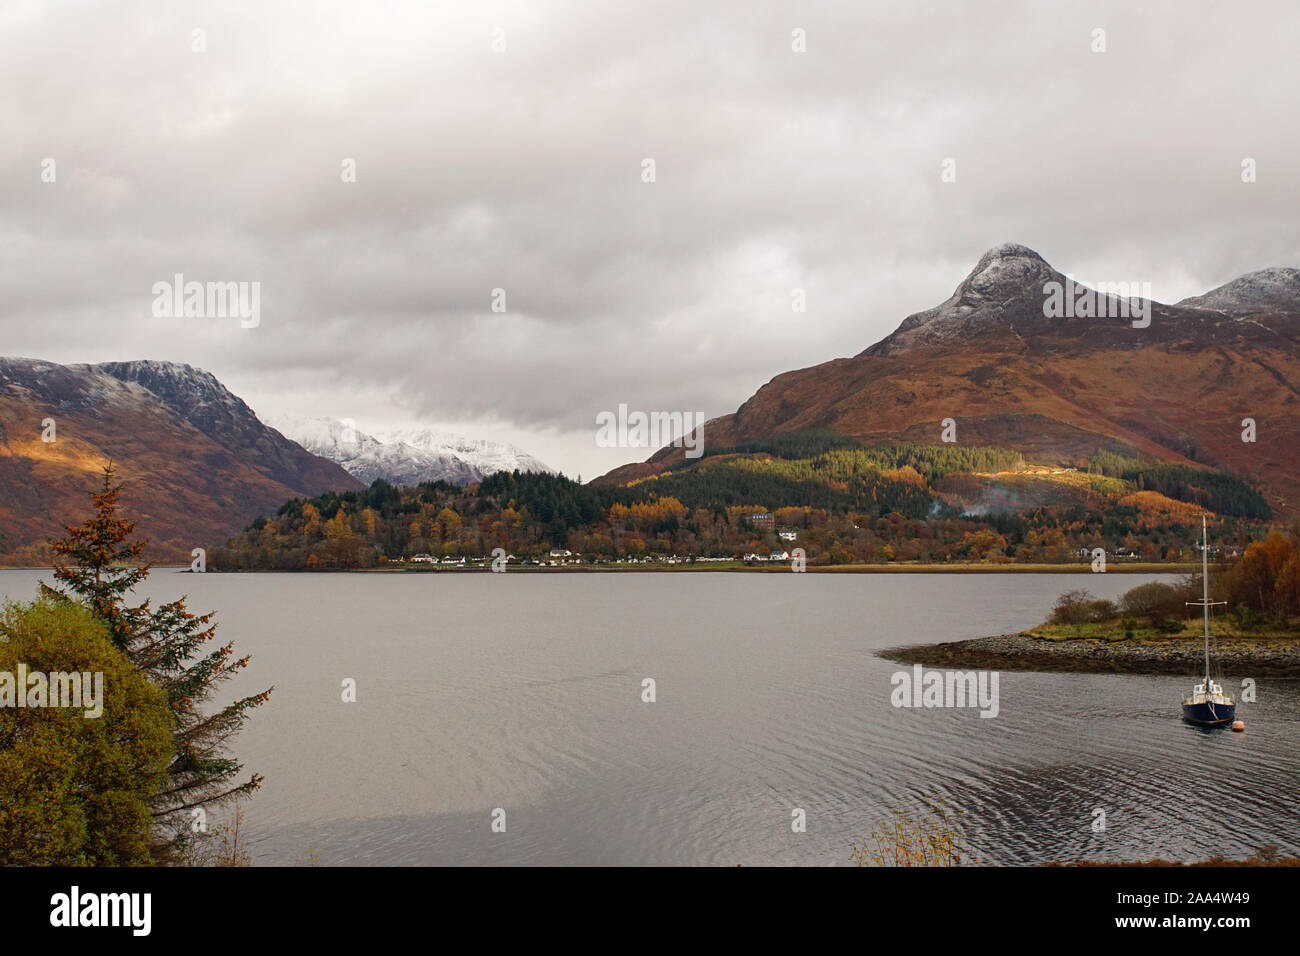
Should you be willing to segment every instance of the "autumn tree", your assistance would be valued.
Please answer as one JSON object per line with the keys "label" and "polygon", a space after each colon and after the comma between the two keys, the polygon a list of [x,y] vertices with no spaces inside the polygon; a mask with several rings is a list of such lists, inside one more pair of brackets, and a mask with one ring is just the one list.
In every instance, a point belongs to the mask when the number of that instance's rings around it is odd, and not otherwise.
{"label": "autumn tree", "polygon": [[311,502],[307,502],[302,508],[303,522],[303,533],[308,536],[320,533],[321,523],[321,516],[319,511]]}
{"label": "autumn tree", "polygon": [[228,743],[245,722],[251,710],[265,702],[272,689],[242,698],[211,712],[207,706],[218,687],[247,666],[249,657],[235,657],[232,643],[210,646],[215,636],[214,614],[194,615],[187,610],[185,597],[152,608],[150,599],[135,607],[127,603],[131,590],[149,575],[150,564],[132,565],[148,546],[145,540],[130,541],[136,525],[121,515],[120,491],[111,462],[104,467],[102,488],[92,495],[95,513],[83,526],[66,528],[67,536],[50,542],[57,557],[53,573],[58,586],[41,585],[42,594],[52,599],[81,602],[108,627],[112,641],[143,674],[164,691],[173,722],[172,753],[163,784],[149,799],[151,816],[158,829],[155,857],[168,860],[190,840],[190,812],[196,808],[215,806],[250,794],[261,786],[262,777],[256,773],[241,782],[242,764],[228,753]]}
{"label": "autumn tree", "polygon": [[437,532],[439,539],[444,542],[451,542],[460,530],[463,522],[461,516],[456,512],[448,508],[443,508],[437,514],[435,519]]}
{"label": "autumn tree", "polygon": [[[153,829],[150,802],[162,788],[172,748],[170,713],[164,692],[144,676],[114,643],[102,617],[73,602],[44,600],[25,605],[10,603],[0,607],[0,743],[0,866],[114,866],[150,864]],[[31,674],[78,674],[76,706],[32,706],[32,688],[16,686],[12,676],[22,664]],[[47,676],[47,703],[70,703],[56,692],[54,679]],[[26,706],[16,708],[14,694],[24,694]]]}
{"label": "autumn tree", "polygon": [[1240,560],[1230,567],[1223,577],[1223,587],[1230,603],[1247,607],[1275,616],[1286,618],[1300,613],[1300,535],[1294,532],[1288,536],[1275,532],[1265,539],[1251,543]]}

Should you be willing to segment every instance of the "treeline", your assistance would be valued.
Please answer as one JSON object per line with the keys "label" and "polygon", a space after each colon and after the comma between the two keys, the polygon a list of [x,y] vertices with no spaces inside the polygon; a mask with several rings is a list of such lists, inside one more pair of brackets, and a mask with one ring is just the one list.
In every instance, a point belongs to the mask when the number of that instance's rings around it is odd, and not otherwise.
{"label": "treeline", "polygon": [[766,453],[780,458],[809,458],[837,449],[860,447],[860,443],[852,437],[828,428],[813,428],[775,435],[767,438],[746,441],[730,447],[704,449],[704,457],[721,455]]}
{"label": "treeline", "polygon": [[[811,563],[974,560],[1059,562],[1080,558],[1082,550],[1100,546],[1151,561],[1195,559],[1194,534],[1176,494],[1228,499],[1242,492],[1240,480],[1180,466],[1149,466],[1102,452],[1094,460],[1098,472],[1115,472],[1118,480],[1096,477],[1093,501],[1036,505],[1020,511],[964,515],[935,491],[934,481],[947,475],[1022,471],[1025,463],[1019,453],[998,448],[904,445],[865,446],[823,428],[740,446],[751,454],[710,455],[624,486],[583,486],[560,475],[502,472],[463,489],[440,481],[402,490],[378,480],[368,490],[288,502],[271,518],[261,518],[212,556],[215,566],[234,568],[369,568],[419,555],[480,559],[499,547],[521,559],[544,559],[552,549],[567,550],[594,561],[662,556],[731,557],[804,548]],[[1259,530],[1242,519],[1232,527],[1235,543],[1242,548]],[[1145,480],[1174,493],[1129,491]]]}
{"label": "treeline", "polygon": [[1218,514],[1266,520],[1272,516],[1272,511],[1261,493],[1234,474],[1186,465],[1146,463],[1105,450],[1098,450],[1090,459],[1089,470],[1095,473],[1130,481],[1140,490],[1154,491],[1174,499],[1203,507]]}
{"label": "treeline", "polygon": [[883,467],[890,468],[911,467],[930,480],[954,473],[990,473],[1022,470],[1025,466],[1023,455],[1012,450],[992,447],[944,445],[933,446],[907,444],[882,446],[867,453]]}
{"label": "treeline", "polygon": [[936,499],[922,475],[910,468],[882,471],[878,463],[862,451],[837,450],[804,460],[737,458],[698,464],[638,482],[630,487],[630,492],[669,495],[692,507],[725,506],[773,502],[786,506],[824,509],[841,515],[853,510],[875,516],[895,512],[906,517],[925,517],[936,506]]}
{"label": "treeline", "polygon": [[[668,494],[693,507],[775,501],[791,506],[822,508],[841,513],[853,511],[875,516],[896,512],[906,517],[922,517],[942,511],[943,506],[928,484],[935,479],[951,473],[1014,471],[1024,468],[1023,458],[1017,452],[995,448],[946,446],[890,445],[875,447],[836,447],[805,457],[702,459],[630,486],[634,488],[653,486],[659,494]],[[811,430],[739,447],[774,454],[852,439],[824,430]]]}
{"label": "treeline", "polygon": [[[1300,527],[1294,527],[1285,535],[1277,531],[1248,545],[1239,559],[1220,563],[1211,578],[1211,599],[1226,602],[1226,610],[1241,626],[1257,626],[1267,623],[1291,628],[1300,616]],[[1191,604],[1201,600],[1203,587],[1200,573],[1186,575],[1174,584],[1154,582],[1136,586],[1116,601],[1099,599],[1083,589],[1067,592],[1058,599],[1048,623],[1078,625],[1123,619],[1132,622],[1142,621],[1156,628],[1178,632],[1188,617],[1199,617],[1202,612]]]}
{"label": "treeline", "polygon": [[847,452],[839,459],[858,463],[858,467],[888,470],[911,467],[928,480],[955,473],[985,473],[1023,470],[1025,466],[1023,456],[1014,450],[980,446],[896,444],[865,445],[850,436],[825,428],[813,428],[741,443],[736,446],[706,450],[701,462],[711,456],[768,454],[780,459],[805,460],[828,458],[832,452]]}
{"label": "treeline", "polygon": [[543,473],[498,472],[483,479],[478,488],[480,512],[492,508],[505,509],[515,502],[527,508],[547,529],[548,536],[553,540],[562,540],[569,530],[592,524],[601,519],[603,509],[619,497],[609,491],[601,492],[560,476]]}
{"label": "treeline", "polygon": [[1221,598],[1233,606],[1248,608],[1268,617],[1285,620],[1300,617],[1300,528],[1293,526],[1287,534],[1275,532],[1265,539],[1251,543],[1246,549],[1241,559],[1227,569],[1220,579]]}
{"label": "treeline", "polygon": [[[483,558],[499,547],[521,560],[548,558],[550,549],[568,550],[596,562],[653,556],[732,557],[804,549],[811,564],[962,561],[1064,562],[1084,559],[1082,552],[1099,546],[1151,561],[1196,559],[1196,530],[1180,515],[1127,502],[1142,496],[1108,497],[1098,507],[1058,503],[1020,512],[965,516],[938,497],[923,475],[910,465],[882,471],[858,449],[843,449],[800,460],[737,458],[707,461],[621,487],[587,487],[555,474],[500,473],[466,489],[439,482],[401,490],[381,481],[364,491],[292,501],[209,554],[209,564],[216,568],[275,569],[376,567],[424,553],[437,558]],[[1243,548],[1261,529],[1240,518],[1223,529],[1222,541]]]}

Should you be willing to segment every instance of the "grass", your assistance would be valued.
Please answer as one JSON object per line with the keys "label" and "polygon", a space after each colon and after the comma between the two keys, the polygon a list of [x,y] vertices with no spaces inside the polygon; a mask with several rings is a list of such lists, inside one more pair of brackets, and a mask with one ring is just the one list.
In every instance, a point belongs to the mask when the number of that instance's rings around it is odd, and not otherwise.
{"label": "grass", "polygon": [[[1197,618],[1179,622],[1180,626],[1177,631],[1165,631],[1145,621],[1126,623],[1123,618],[1108,621],[1082,624],[1043,624],[1023,632],[1027,636],[1050,641],[1091,640],[1114,642],[1129,641],[1140,644],[1170,644],[1203,639],[1202,620]],[[1211,643],[1224,650],[1236,643],[1245,645],[1263,642],[1300,641],[1300,621],[1277,627],[1260,626],[1252,628],[1243,628],[1230,617],[1225,616],[1211,622]]]}

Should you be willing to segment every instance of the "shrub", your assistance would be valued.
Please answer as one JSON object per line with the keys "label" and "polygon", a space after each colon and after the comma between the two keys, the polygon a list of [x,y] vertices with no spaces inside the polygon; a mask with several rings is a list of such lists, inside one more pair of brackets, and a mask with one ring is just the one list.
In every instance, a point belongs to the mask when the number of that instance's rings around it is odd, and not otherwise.
{"label": "shrub", "polygon": [[1075,625],[1112,620],[1118,616],[1119,610],[1112,601],[1096,598],[1087,590],[1075,590],[1064,593],[1059,597],[1049,620],[1049,623]]}
{"label": "shrub", "polygon": [[22,663],[28,673],[83,672],[102,673],[102,684],[91,690],[100,693],[101,716],[87,717],[87,707],[0,707],[0,866],[146,865],[153,862],[149,851],[152,822],[147,800],[162,787],[165,769],[171,756],[171,722],[164,692],[146,679],[110,641],[108,630],[86,609],[74,603],[44,600],[31,604],[6,603],[0,610],[0,674],[9,679],[10,693],[21,692],[13,678]]}
{"label": "shrub", "polygon": [[940,806],[931,806],[918,816],[906,811],[895,812],[893,820],[879,823],[866,843],[853,845],[849,858],[857,866],[952,867],[967,862],[980,863],[979,857],[972,857],[966,848],[960,811],[953,813]]}
{"label": "shrub", "polygon": [[1120,606],[1125,614],[1137,618],[1144,618],[1151,622],[1153,626],[1159,626],[1168,618],[1186,617],[1186,596],[1180,589],[1163,582],[1152,582],[1137,586],[1124,594],[1120,601]]}

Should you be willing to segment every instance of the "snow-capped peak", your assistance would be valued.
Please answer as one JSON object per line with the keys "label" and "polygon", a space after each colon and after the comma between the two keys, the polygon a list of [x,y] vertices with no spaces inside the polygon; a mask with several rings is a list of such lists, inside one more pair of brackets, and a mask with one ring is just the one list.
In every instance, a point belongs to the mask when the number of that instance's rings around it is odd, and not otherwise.
{"label": "snow-capped peak", "polygon": [[500,471],[542,472],[553,473],[553,469],[533,456],[512,445],[488,440],[471,439],[429,429],[413,428],[381,431],[376,437],[385,443],[405,445],[427,453],[454,455],[471,463],[485,476]]}
{"label": "snow-capped peak", "polygon": [[863,354],[887,354],[908,348],[914,343],[942,341],[960,336],[981,325],[1002,324],[1006,315],[1041,313],[1045,286],[1049,282],[1063,283],[1067,280],[1034,250],[1022,244],[1007,242],[988,249],[947,300],[932,308],[909,315],[892,335],[870,347]]}
{"label": "snow-capped peak", "polygon": [[496,442],[472,440],[427,429],[402,429],[371,435],[360,431],[351,423],[324,417],[299,419],[288,416],[267,418],[266,423],[314,454],[336,462],[356,478],[368,484],[379,478],[398,486],[413,486],[422,482],[441,480],[460,485],[470,484],[500,470],[551,471],[546,465],[515,447]]}
{"label": "snow-capped peak", "polygon": [[1182,307],[1217,310],[1232,313],[1279,311],[1295,312],[1300,306],[1300,269],[1277,267],[1256,271],[1239,277],[1202,295],[1185,299],[1176,304]]}

